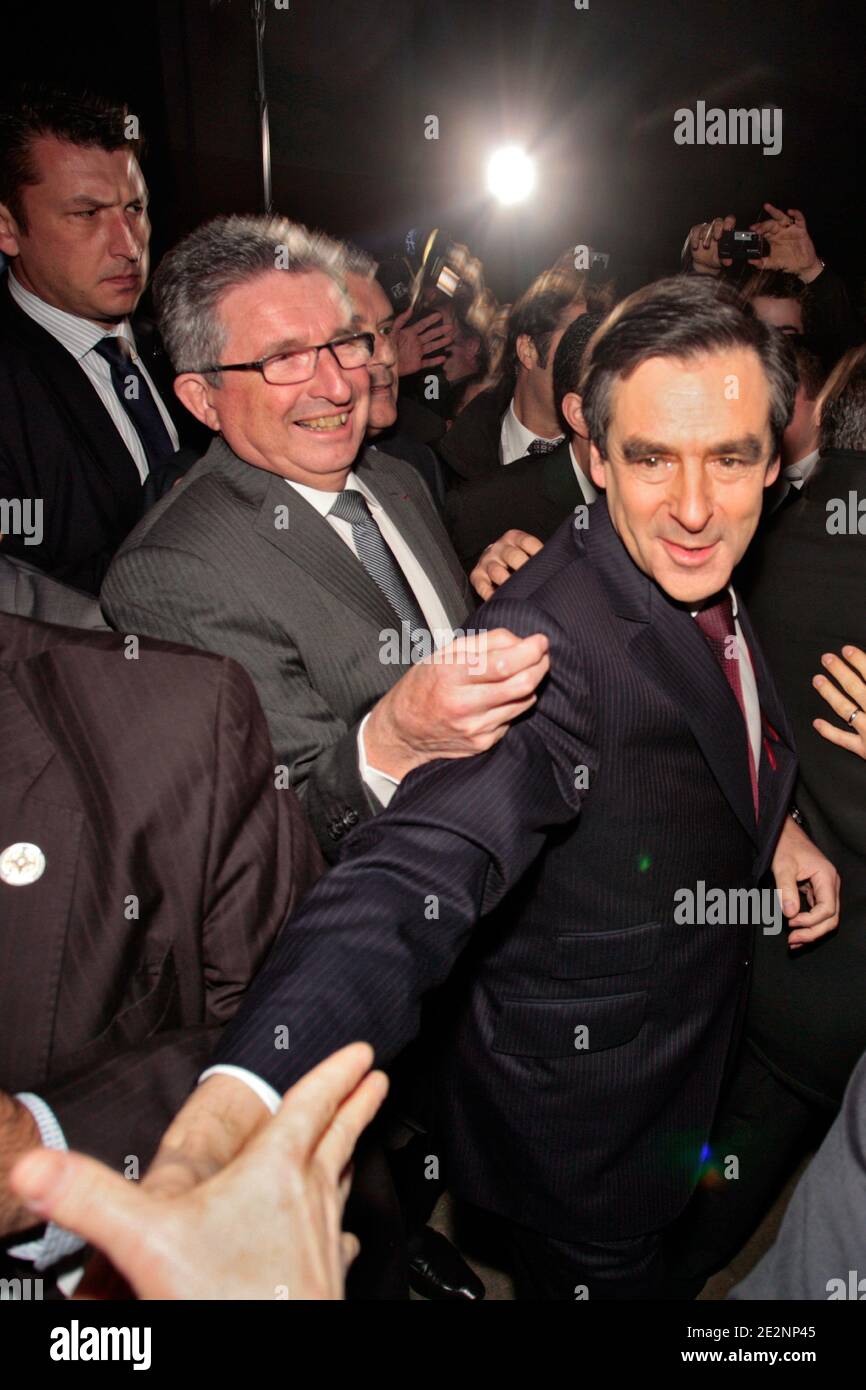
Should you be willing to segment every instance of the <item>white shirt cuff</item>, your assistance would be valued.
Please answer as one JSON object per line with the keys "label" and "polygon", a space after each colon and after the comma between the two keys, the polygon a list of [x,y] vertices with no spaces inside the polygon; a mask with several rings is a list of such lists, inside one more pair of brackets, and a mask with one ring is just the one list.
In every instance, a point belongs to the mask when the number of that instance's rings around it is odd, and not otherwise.
{"label": "white shirt cuff", "polygon": [[260,1077],[242,1068],[227,1064],[217,1064],[205,1070],[199,1078],[199,1085],[212,1075],[221,1074],[228,1075],[242,1082],[252,1089],[257,1096],[274,1115],[278,1112],[283,1099],[276,1090]]}
{"label": "white shirt cuff", "polygon": [[364,730],[371,713],[368,713],[360,724],[357,738],[359,771],[362,781],[372,791],[383,807],[387,807],[396,789],[400,785],[400,781],[392,776],[372,767],[367,761],[364,740]]}
{"label": "white shirt cuff", "polygon": [[[52,1222],[47,1222],[43,1237],[9,1248],[9,1254],[21,1260],[33,1260],[36,1271],[43,1271],[67,1256],[85,1247],[86,1241]],[[19,1093],[14,1097],[29,1110],[37,1125],[43,1147],[64,1152],[69,1149],[63,1131],[51,1107],[40,1097],[31,1093]]]}

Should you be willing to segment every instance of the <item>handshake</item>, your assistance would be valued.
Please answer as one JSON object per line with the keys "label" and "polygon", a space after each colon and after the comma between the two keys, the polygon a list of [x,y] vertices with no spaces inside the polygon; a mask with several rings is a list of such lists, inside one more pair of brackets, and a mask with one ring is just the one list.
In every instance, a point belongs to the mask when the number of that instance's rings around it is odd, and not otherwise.
{"label": "handshake", "polygon": [[[811,283],[822,271],[823,263],[817,255],[802,212],[792,208],[785,212],[765,202],[766,219],[750,224],[749,231],[756,235],[756,244],[748,249],[764,253],[754,256],[747,254],[746,263],[755,270],[783,271],[795,275],[805,284]],[[692,270],[695,274],[718,275],[738,259],[732,244],[732,235],[736,227],[736,217],[731,214],[692,226],[684,247],[684,254],[690,253]]]}

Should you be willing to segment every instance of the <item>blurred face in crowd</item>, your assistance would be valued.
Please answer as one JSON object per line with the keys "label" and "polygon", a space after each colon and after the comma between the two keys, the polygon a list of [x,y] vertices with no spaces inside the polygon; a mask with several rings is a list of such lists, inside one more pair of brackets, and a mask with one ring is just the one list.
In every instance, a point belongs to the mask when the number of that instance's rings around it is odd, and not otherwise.
{"label": "blurred face in crowd", "polygon": [[49,135],[32,140],[31,161],[38,175],[38,182],[21,188],[20,199],[27,226],[21,226],[7,209],[0,204],[0,250],[13,259],[14,274],[20,283],[50,305],[99,324],[120,322],[134,310],[147,282],[150,227],[147,211],[147,190],[135,155],[125,148],[109,152],[97,147],[81,146]]}
{"label": "blurred face in crowd", "polygon": [[752,298],[750,302],[756,317],[770,326],[792,335],[803,335],[804,329],[801,303],[795,299],[783,299],[759,295]]}
{"label": "blurred face in crowd", "polygon": [[[761,513],[763,492],[777,477],[780,463],[773,455],[769,424],[770,394],[768,379],[754,350],[738,347],[686,360],[657,357],[643,362],[627,377],[614,381],[605,460],[593,443],[591,448],[592,481],[606,491],[612,523],[635,564],[675,600],[696,604],[725,588],[754,533]],[[728,389],[735,378],[737,393]]]}
{"label": "blurred face in crowd", "polygon": [[543,403],[546,408],[553,409],[553,386],[552,382],[553,362],[560,341],[566,329],[574,319],[587,312],[587,306],[584,300],[574,300],[564,311],[552,335],[543,367],[536,345],[528,335],[521,335],[517,341],[517,352],[519,361],[524,371],[518,373],[518,387],[524,382],[536,400]]}
{"label": "blurred face in crowd", "polygon": [[481,342],[480,338],[457,320],[455,324],[455,334],[453,342],[447,350],[446,360],[442,369],[447,380],[452,383],[461,381],[477,372]]}
{"label": "blurred face in crowd", "polygon": [[399,382],[397,363],[396,341],[393,335],[395,313],[385,292],[376,279],[350,274],[346,279],[354,313],[353,326],[355,331],[369,331],[375,335],[375,348],[374,355],[368,366],[370,381],[370,408],[367,434],[372,438],[393,425],[396,419]]}
{"label": "blurred face in crowd", "polygon": [[[370,377],[367,364],[343,369],[330,351],[320,351],[313,376],[300,384],[272,385],[258,372],[223,372],[220,387],[197,373],[180,374],[174,385],[179,397],[194,415],[214,430],[220,431],[232,450],[247,463],[325,491],[340,491],[361,445],[367,424],[370,399]],[[225,293],[217,311],[226,336],[218,361],[228,364],[253,362],[280,353],[326,343],[355,332],[351,322],[351,309],[335,282],[321,271],[297,273],[269,270]]]}

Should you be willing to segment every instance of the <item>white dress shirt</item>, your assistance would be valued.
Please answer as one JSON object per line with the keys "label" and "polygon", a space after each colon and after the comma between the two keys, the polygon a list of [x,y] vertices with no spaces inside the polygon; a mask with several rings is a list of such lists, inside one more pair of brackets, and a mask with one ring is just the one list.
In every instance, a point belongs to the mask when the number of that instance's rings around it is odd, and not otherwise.
{"label": "white dress shirt", "polygon": [[[539,438],[544,438],[527,429],[516,415],[513,397],[502,419],[500,438],[500,464],[507,465],[526,455],[532,442]],[[558,444],[565,437],[560,434],[546,442]]]}
{"label": "white dress shirt", "polygon": [[[732,599],[736,638],[738,646],[740,679],[746,715],[747,730],[756,772],[760,770],[761,750],[761,712],[756,680],[749,650],[737,617],[738,611],[737,598],[733,588],[729,586],[728,592]],[[696,617],[696,611],[692,612],[691,616]]]}
{"label": "white dress shirt", "polygon": [[573,443],[569,443],[569,452],[576,479],[586,503],[591,504],[597,500],[598,492],[590,479],[583,470],[575,453]]}
{"label": "white dress shirt", "polygon": [[[393,554],[424,616],[437,649],[451,640],[452,633],[447,614],[434,587],[419,561],[370,488],[351,471],[344,487],[357,489],[366,498],[372,517]],[[320,490],[286,479],[289,485],[317,510],[357,558],[357,552],[350,521],[328,514],[339,493]],[[387,806],[399,783],[397,779],[371,766],[367,760],[364,739],[364,731],[369,713],[360,725],[358,733],[358,765],[362,780],[383,806]]]}
{"label": "white dress shirt", "polygon": [[148,475],[149,467],[146,452],[130,417],[118,397],[112,382],[109,362],[94,349],[104,336],[117,336],[124,340],[132,360],[148,385],[175,449],[179,446],[178,436],[170,416],[139,354],[128,319],[111,328],[83,319],[50,305],[21,285],[10,269],[8,276],[10,294],[22,311],[53,336],[77,361],[95,389],[136,464],[143,484]]}
{"label": "white dress shirt", "polygon": [[782,475],[795,489],[800,490],[808,482],[818,462],[820,451],[817,449],[791,464],[785,466],[782,471]]}

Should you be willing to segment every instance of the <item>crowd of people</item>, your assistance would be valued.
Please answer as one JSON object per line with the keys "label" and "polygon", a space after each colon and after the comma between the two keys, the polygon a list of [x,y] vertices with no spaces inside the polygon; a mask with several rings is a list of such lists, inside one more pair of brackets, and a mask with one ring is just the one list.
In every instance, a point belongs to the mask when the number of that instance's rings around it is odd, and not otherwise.
{"label": "crowd of people", "polygon": [[521,1299],[691,1299],[742,1248],[799,1164],[816,1150],[774,1244],[735,1298],[822,1298],[863,1259],[866,1204],[866,847],[863,814],[866,749],[866,327],[841,277],[818,257],[802,212],[766,203],[757,257],[728,256],[731,215],[692,226],[678,272],[625,296],[569,251],[506,306],[497,304],[471,251],[435,234],[397,267],[281,216],[217,216],[182,237],[150,276],[148,193],[125,110],[84,93],[20,93],[0,121],[0,722],[7,750],[0,807],[0,1274],[40,1273],[52,1291],[162,1298],[484,1298],[482,1278],[430,1218],[444,1190],[483,1220]]}

